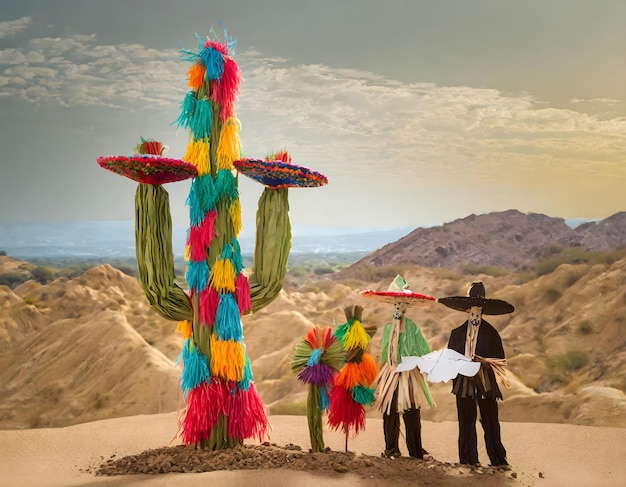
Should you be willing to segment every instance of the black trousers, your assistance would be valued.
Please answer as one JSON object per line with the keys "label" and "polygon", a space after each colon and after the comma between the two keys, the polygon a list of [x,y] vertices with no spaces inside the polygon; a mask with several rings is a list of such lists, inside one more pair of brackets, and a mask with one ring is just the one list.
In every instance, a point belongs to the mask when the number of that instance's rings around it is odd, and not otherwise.
{"label": "black trousers", "polygon": [[459,427],[458,445],[460,464],[478,464],[478,457],[476,423],[477,415],[477,403],[480,410],[482,427],[484,431],[486,449],[492,465],[507,465],[506,451],[501,441],[501,435],[498,414],[498,407],[496,399],[464,398],[457,396],[456,399]]}
{"label": "black trousers", "polygon": [[[422,459],[424,452],[422,447],[421,434],[420,408],[412,408],[403,412],[403,419],[405,424],[406,444],[410,456]],[[397,392],[392,399],[391,414],[383,413],[383,425],[385,440],[385,448],[388,453],[400,453],[398,442],[400,430],[400,413],[397,412]]]}

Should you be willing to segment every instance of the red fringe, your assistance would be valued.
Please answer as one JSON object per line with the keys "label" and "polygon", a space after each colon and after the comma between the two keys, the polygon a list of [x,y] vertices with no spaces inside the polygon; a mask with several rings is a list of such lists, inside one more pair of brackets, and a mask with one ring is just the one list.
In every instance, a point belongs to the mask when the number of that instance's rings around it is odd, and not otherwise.
{"label": "red fringe", "polygon": [[240,71],[238,64],[232,58],[224,57],[224,68],[221,79],[211,81],[211,99],[220,104],[221,108],[220,113],[220,118],[222,122],[226,122],[226,120],[234,114],[234,103],[239,93]]}
{"label": "red fringe", "polygon": [[206,259],[206,252],[212,241],[215,236],[215,221],[217,217],[217,211],[210,211],[205,216],[202,222],[199,226],[191,226],[189,232],[187,243],[190,249],[190,259],[194,262],[199,262]]}
{"label": "red fringe", "polygon": [[210,286],[208,287],[210,288],[200,291],[198,317],[200,324],[211,326],[214,324],[218,307],[220,301],[219,296],[214,287]]}
{"label": "red fringe", "polygon": [[217,41],[211,40],[210,39],[205,42],[204,47],[205,48],[212,48],[221,53],[225,56],[228,56],[228,48],[226,43],[221,43]]}
{"label": "red fringe", "polygon": [[329,427],[333,430],[341,429],[344,433],[348,433],[352,428],[355,435],[365,428],[365,410],[363,406],[353,400],[350,390],[344,388],[339,386],[334,386],[331,391],[330,396],[330,409],[328,417],[328,421]]}
{"label": "red fringe", "polygon": [[256,438],[260,443],[268,438],[269,422],[267,416],[267,411],[260,398],[253,382],[247,391],[238,387],[230,395],[230,399],[227,413],[228,421],[227,425],[229,437],[237,439],[241,441],[248,438]]}
{"label": "red fringe", "polygon": [[313,349],[323,348],[325,351],[329,346],[336,341],[336,338],[332,335],[332,331],[330,327],[322,327],[316,326],[309,331],[306,337],[306,341],[310,344]]}
{"label": "red fringe", "polygon": [[187,407],[184,418],[181,424],[182,430],[180,434],[183,441],[186,445],[197,444],[209,438],[213,427],[215,426],[220,415],[224,413],[227,402],[229,398],[229,389],[224,386],[224,384],[212,379],[210,384],[203,382],[189,392],[186,399],[187,403]]}
{"label": "red fringe", "polygon": [[235,284],[236,292],[235,297],[238,304],[240,314],[243,315],[247,312],[251,310],[251,304],[250,289],[248,281],[246,277],[243,273],[239,273],[236,279]]}

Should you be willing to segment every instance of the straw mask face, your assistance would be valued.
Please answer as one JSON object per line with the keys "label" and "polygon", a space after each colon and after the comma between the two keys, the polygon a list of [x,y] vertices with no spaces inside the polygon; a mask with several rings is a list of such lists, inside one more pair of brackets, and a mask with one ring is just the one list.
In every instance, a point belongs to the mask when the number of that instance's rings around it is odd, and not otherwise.
{"label": "straw mask face", "polygon": [[480,324],[482,317],[482,308],[480,307],[474,306],[470,308],[469,313],[469,321],[473,326],[477,326]]}

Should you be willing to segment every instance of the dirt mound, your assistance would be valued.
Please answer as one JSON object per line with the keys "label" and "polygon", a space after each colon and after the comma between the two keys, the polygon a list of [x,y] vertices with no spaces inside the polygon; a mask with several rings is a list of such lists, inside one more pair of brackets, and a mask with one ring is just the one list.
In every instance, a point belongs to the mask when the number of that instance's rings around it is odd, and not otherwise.
{"label": "dirt mound", "polygon": [[427,456],[423,461],[409,457],[387,458],[349,452],[339,452],[328,449],[322,452],[303,452],[300,446],[289,444],[281,447],[276,444],[264,443],[260,445],[245,445],[227,450],[215,451],[197,450],[182,446],[160,448],[117,459],[113,457],[95,470],[96,475],[107,476],[136,474],[195,473],[222,470],[246,470],[273,469],[305,471],[313,474],[336,477],[349,472],[356,474],[373,485],[379,485],[382,480],[397,486],[414,485],[417,478],[421,485],[442,486],[471,486],[479,482],[484,486],[503,486],[517,476],[509,467],[462,466],[437,461]]}

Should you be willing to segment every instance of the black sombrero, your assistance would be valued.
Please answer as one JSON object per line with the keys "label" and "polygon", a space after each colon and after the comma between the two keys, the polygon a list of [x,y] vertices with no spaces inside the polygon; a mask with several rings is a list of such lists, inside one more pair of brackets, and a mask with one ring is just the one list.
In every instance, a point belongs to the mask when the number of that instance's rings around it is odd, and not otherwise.
{"label": "black sombrero", "polygon": [[472,306],[481,307],[483,315],[500,315],[512,313],[515,309],[513,305],[505,301],[498,299],[489,299],[485,297],[485,288],[483,282],[473,282],[470,286],[467,296],[455,296],[440,298],[437,301],[452,309],[465,312],[469,311]]}

